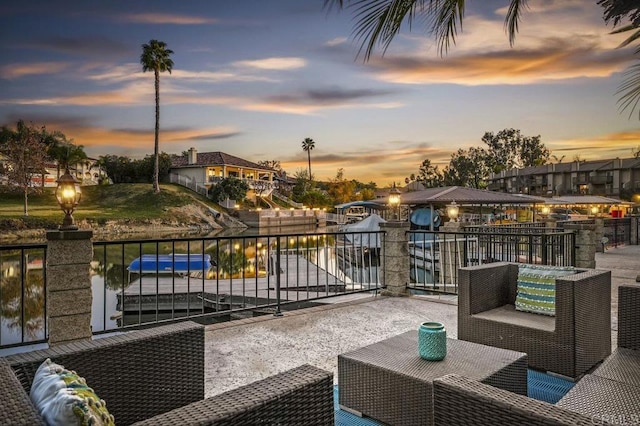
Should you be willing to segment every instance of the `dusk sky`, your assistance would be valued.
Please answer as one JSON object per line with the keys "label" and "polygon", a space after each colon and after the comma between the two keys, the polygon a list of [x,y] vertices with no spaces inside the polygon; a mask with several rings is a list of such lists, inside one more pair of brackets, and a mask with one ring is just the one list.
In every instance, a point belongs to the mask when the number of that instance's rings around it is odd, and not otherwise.
{"label": "dusk sky", "polygon": [[419,24],[399,34],[384,57],[378,55],[366,64],[355,58],[360,43],[350,38],[353,23],[351,10],[324,11],[323,0],[151,1],[22,1],[0,4],[0,125],[14,126],[19,118],[59,131],[83,146],[90,157],[111,154],[140,158],[153,152],[154,106],[153,72],[143,73],[139,61],[142,45],[152,39],[163,40],[174,53],[173,74],[161,74],[160,151],[178,154],[192,146],[200,152],[220,151],[252,161],[279,160],[289,174],[306,167],[307,158],[300,145],[305,137],[313,138],[317,145],[311,153],[313,174],[318,181],[333,178],[342,167],[346,178],[386,186],[416,172],[424,158],[444,167],[455,149],[482,145],[483,133],[513,127],[528,136],[539,135],[553,154],[565,160],[632,157],[632,148],[640,145],[640,129],[637,112],[629,119],[629,111],[618,113],[616,92],[624,71],[632,62],[632,49],[615,49],[624,36],[610,35],[595,0],[530,0],[513,49],[502,27],[508,1],[469,1],[463,30],[450,54],[441,59],[433,42]]}

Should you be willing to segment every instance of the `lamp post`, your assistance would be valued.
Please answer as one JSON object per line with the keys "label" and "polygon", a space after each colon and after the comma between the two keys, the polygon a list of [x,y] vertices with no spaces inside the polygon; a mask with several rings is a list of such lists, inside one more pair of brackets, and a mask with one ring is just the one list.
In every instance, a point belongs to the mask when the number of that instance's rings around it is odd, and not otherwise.
{"label": "lamp post", "polygon": [[399,208],[401,201],[401,191],[396,187],[395,182],[389,193],[389,197],[388,202],[392,209],[394,213],[394,219],[400,220],[400,215]]}
{"label": "lamp post", "polygon": [[447,210],[447,214],[451,221],[456,222],[458,217],[459,211],[459,207],[456,203],[454,199],[446,208]]}
{"label": "lamp post", "polygon": [[75,208],[78,204],[81,198],[81,190],[78,181],[70,174],[68,169],[66,169],[64,174],[57,181],[58,185],[55,194],[58,203],[65,214],[62,224],[58,229],[62,231],[71,230],[76,230],[79,228],[75,224],[72,214]]}

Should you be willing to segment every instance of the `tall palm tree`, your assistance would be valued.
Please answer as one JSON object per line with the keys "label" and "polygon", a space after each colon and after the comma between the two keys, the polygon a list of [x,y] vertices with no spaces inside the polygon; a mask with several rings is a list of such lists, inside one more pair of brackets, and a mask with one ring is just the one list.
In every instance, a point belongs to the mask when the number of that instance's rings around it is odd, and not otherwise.
{"label": "tall palm tree", "polygon": [[[353,30],[354,37],[362,42],[357,56],[363,55],[365,61],[369,60],[375,49],[381,47],[384,54],[395,36],[400,32],[402,24],[406,23],[411,30],[413,23],[424,23],[428,33],[434,34],[440,55],[446,54],[462,27],[465,9],[465,0],[324,0],[325,8],[337,7],[341,9],[347,6],[353,7],[356,20]],[[633,32],[619,47],[640,42],[640,17],[637,0],[598,0],[597,3],[604,8],[604,18],[606,23],[613,22],[614,28],[619,27],[612,33]],[[624,80],[618,90],[620,106],[622,110],[629,108],[632,114],[637,108],[640,113],[640,61],[627,69]],[[527,0],[509,0],[504,25],[511,45],[514,44],[523,10],[527,8]],[[633,53],[640,54],[640,47]],[[625,19],[630,23],[622,24]]]}
{"label": "tall palm tree", "polygon": [[155,79],[155,129],[154,154],[153,192],[160,193],[159,180],[159,119],[160,115],[159,102],[159,78],[160,72],[168,71],[170,75],[174,64],[170,57],[174,52],[168,48],[165,42],[152,39],[148,44],[142,44],[143,51],[140,57],[140,63],[142,64],[143,72],[153,71]]}
{"label": "tall palm tree", "polygon": [[311,163],[310,154],[311,150],[313,150],[315,146],[315,143],[313,139],[309,138],[305,138],[302,142],[302,146],[303,150],[307,152],[308,156],[308,161],[309,179],[311,182]]}

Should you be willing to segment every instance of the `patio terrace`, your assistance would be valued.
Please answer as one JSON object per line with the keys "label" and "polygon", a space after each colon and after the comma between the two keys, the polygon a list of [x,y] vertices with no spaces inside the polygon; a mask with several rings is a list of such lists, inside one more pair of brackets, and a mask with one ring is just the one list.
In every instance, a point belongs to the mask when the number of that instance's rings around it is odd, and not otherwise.
{"label": "patio terrace", "polygon": [[[209,397],[295,367],[307,363],[335,373],[333,380],[337,382],[337,355],[356,349],[418,327],[421,322],[431,320],[444,322],[449,337],[457,337],[457,296],[419,296],[394,298],[363,294],[342,297],[325,305],[297,311],[285,312],[283,317],[265,316],[206,326],[205,339],[205,394]],[[596,268],[612,270],[612,347],[617,347],[617,287],[622,284],[633,284],[640,273],[640,245],[614,248],[596,254]]]}

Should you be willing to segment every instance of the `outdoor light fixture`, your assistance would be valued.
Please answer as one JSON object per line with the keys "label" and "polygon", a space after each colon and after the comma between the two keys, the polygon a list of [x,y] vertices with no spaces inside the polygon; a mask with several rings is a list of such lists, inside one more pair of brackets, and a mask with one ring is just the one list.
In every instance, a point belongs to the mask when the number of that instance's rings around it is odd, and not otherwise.
{"label": "outdoor light fixture", "polygon": [[548,215],[550,212],[550,208],[547,206],[543,206],[541,210],[541,213],[545,215]]}
{"label": "outdoor light fixture", "polygon": [[452,200],[451,204],[447,205],[447,214],[450,219],[451,220],[455,222],[457,220],[459,212],[459,207],[454,200],[453,202]]}
{"label": "outdoor light fixture", "polygon": [[59,230],[76,230],[79,228],[75,224],[72,214],[75,208],[78,204],[81,198],[81,190],[78,182],[70,173],[67,168],[65,172],[57,181],[58,185],[55,194],[58,203],[65,214],[62,225],[59,228]]}
{"label": "outdoor light fixture", "polygon": [[399,221],[400,216],[399,213],[399,208],[401,201],[401,191],[396,187],[395,182],[389,193],[389,197],[388,202],[394,211],[394,214]]}
{"label": "outdoor light fixture", "polygon": [[598,206],[594,206],[596,205],[592,206],[590,210],[593,215],[597,215],[599,211],[599,210]]}

